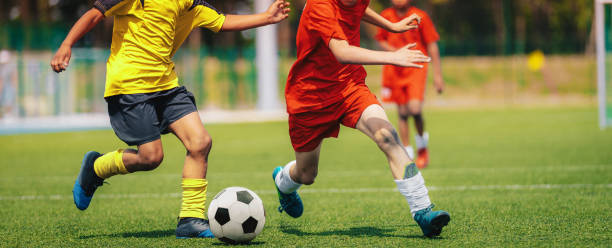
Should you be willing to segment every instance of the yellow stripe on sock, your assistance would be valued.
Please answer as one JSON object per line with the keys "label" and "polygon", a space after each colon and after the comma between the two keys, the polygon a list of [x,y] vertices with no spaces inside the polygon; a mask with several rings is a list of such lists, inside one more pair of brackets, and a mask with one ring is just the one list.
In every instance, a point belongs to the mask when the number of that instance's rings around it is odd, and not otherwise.
{"label": "yellow stripe on sock", "polygon": [[119,149],[116,151],[110,152],[103,155],[96,159],[94,163],[94,170],[97,175],[101,178],[106,179],[114,175],[121,174],[127,174],[129,173],[126,168],[123,162],[123,149]]}
{"label": "yellow stripe on sock", "polygon": [[183,178],[182,183],[182,202],[180,211],[179,218],[192,217],[200,218],[204,219],[207,185],[207,180],[203,179]]}

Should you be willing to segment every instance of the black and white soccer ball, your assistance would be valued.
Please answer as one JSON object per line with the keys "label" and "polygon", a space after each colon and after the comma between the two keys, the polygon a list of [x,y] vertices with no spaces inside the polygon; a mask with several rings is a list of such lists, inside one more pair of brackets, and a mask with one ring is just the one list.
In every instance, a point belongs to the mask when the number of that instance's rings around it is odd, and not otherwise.
{"label": "black and white soccer ball", "polygon": [[208,211],[208,216],[210,228],[215,237],[224,242],[233,244],[242,243],[246,243],[254,239],[263,229],[265,222],[265,212],[263,203],[259,196],[252,191],[242,187],[230,187],[222,190],[212,199]]}

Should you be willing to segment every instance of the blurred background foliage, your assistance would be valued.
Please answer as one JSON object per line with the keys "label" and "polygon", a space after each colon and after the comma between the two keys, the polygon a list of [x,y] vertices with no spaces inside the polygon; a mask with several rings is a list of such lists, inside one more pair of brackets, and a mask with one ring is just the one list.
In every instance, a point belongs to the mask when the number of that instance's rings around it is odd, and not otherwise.
{"label": "blurred background foliage", "polygon": [[[427,106],[456,106],[560,104],[594,104],[596,95],[594,50],[593,0],[412,0],[412,4],[426,11],[432,18],[441,38],[439,42],[442,56],[443,76],[447,86],[444,96],[436,96],[433,90],[426,90]],[[98,25],[75,45],[70,69],[58,75],[49,70],[49,61],[76,20],[94,5],[92,0],[0,0],[0,50],[10,52],[0,63],[0,120],[5,116],[37,116],[79,113],[104,112],[106,107],[103,97],[105,65],[112,34],[113,20],[108,18]],[[196,96],[198,107],[206,109],[253,109],[257,100],[254,30],[214,33],[205,29],[195,29],[175,57],[176,69],[182,81]],[[284,85],[295,56],[295,37],[305,0],[291,0],[292,12],[288,20],[277,24],[280,62],[278,99],[284,99]],[[246,14],[254,12],[254,0],[209,0],[210,4],[226,14]],[[365,66],[368,73],[366,82],[374,93],[380,92],[381,66]],[[379,49],[374,38],[376,26],[363,24],[361,44],[365,48]],[[606,45],[612,48],[612,10],[609,5],[606,9]],[[542,54],[541,68],[534,70],[527,65],[531,54]],[[379,12],[391,5],[390,0],[371,0],[370,7]]]}
{"label": "blurred background foliage", "polygon": [[[559,54],[593,52],[592,22],[593,0],[414,0],[413,4],[430,14],[442,38],[440,43],[443,55],[494,55],[523,54],[538,49],[547,54]],[[0,47],[11,49],[55,49],[59,45],[74,22],[93,5],[93,1],[67,0],[2,0],[0,4]],[[220,46],[227,46],[239,49],[252,44],[254,35],[252,31],[216,34],[203,30],[194,34],[210,49]],[[285,22],[280,25],[279,42],[282,52],[295,53],[295,32],[305,0],[292,0],[293,12],[289,22]],[[109,47],[112,30],[112,21],[110,17],[79,42],[78,47]],[[210,0],[209,2],[225,13],[238,14],[253,12],[253,0]],[[375,10],[380,11],[391,4],[389,0],[373,1],[370,6]],[[371,28],[363,36],[364,46],[375,46],[372,40],[373,32]]]}

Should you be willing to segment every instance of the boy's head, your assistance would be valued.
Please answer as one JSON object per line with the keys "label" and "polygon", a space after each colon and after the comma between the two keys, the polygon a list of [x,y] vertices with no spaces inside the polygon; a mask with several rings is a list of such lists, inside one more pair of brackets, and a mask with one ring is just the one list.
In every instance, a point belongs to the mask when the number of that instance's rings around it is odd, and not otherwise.
{"label": "boy's head", "polygon": [[411,0],[391,0],[391,2],[393,7],[398,9],[402,9],[406,8],[410,6]]}

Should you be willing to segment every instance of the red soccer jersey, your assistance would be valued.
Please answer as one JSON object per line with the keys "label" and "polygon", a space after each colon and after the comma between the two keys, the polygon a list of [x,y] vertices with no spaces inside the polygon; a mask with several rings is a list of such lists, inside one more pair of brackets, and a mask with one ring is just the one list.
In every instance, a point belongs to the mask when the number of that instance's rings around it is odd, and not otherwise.
{"label": "red soccer jersey", "polygon": [[[380,28],[375,38],[380,41],[384,41],[396,48],[400,48],[410,43],[417,43],[415,49],[421,50],[427,56],[427,44],[439,41],[439,36],[430,17],[423,11],[415,7],[410,7],[406,13],[402,16],[398,15],[394,8],[386,8],[380,15],[392,22],[397,22],[415,13],[422,18],[418,28],[407,31],[403,33],[392,33]],[[388,65],[383,66],[383,86],[388,87],[394,87],[408,84],[409,83],[420,83],[424,84],[427,76],[427,63],[424,63],[422,69],[417,68],[403,67]]]}
{"label": "red soccer jersey", "polygon": [[297,59],[289,73],[285,91],[287,110],[290,114],[300,113],[322,108],[341,100],[353,90],[355,85],[365,84],[366,73],[364,67],[360,65],[339,63],[328,47],[329,41],[333,38],[347,41],[351,45],[360,46],[360,22],[369,4],[369,0],[359,0],[354,6],[345,6],[338,0],[308,0],[301,17],[297,33]]}

